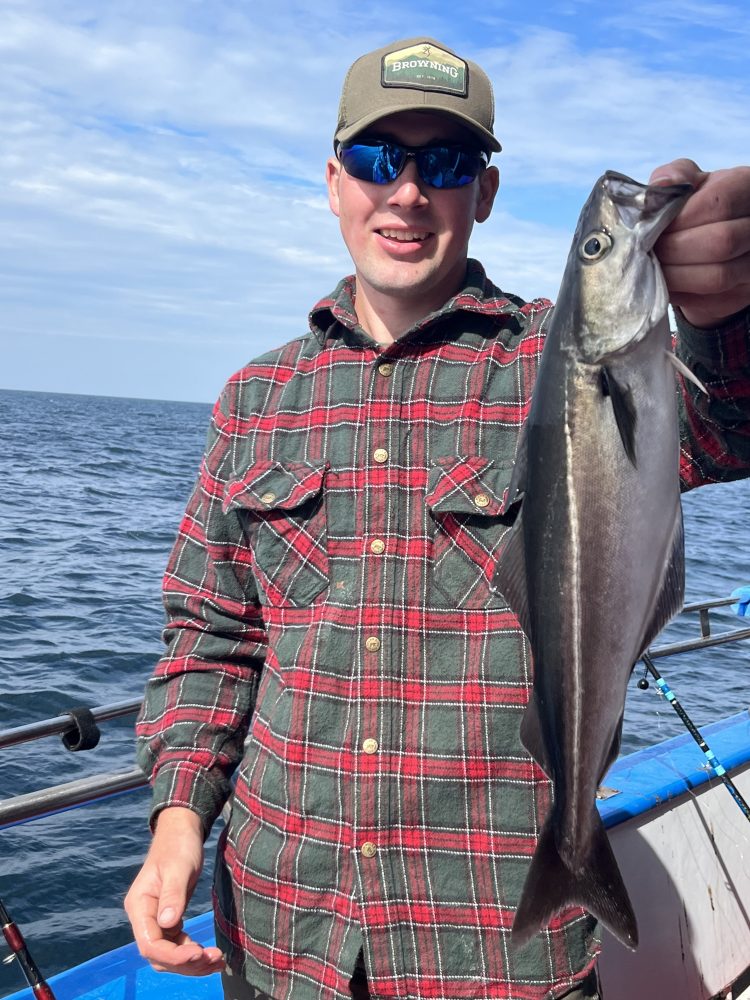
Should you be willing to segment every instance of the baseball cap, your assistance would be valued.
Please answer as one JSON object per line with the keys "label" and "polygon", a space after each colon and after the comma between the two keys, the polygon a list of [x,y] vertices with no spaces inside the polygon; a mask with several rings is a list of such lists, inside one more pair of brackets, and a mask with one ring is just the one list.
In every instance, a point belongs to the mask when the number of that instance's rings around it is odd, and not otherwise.
{"label": "baseball cap", "polygon": [[477,136],[483,149],[496,152],[501,151],[501,145],[493,133],[494,119],[494,100],[491,82],[485,72],[474,62],[462,58],[442,43],[427,37],[416,37],[394,42],[358,58],[349,69],[342,88],[334,145],[350,140],[380,118],[403,111],[426,110],[448,115],[457,120]]}

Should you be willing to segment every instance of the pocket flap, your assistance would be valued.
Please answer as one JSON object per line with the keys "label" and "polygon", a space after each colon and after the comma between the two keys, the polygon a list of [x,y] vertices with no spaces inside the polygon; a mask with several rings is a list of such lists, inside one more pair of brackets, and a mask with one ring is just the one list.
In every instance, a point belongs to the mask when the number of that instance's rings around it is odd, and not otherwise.
{"label": "pocket flap", "polygon": [[497,516],[506,512],[507,496],[513,468],[513,462],[494,463],[482,456],[457,457],[451,456],[438,459],[431,469],[428,478],[426,502],[430,510],[435,513],[455,513],[490,516]]}
{"label": "pocket flap", "polygon": [[284,510],[294,509],[321,492],[329,463],[315,465],[304,462],[293,462],[281,463],[266,461],[256,463],[250,467],[242,478],[228,482],[225,489],[222,508],[226,513],[230,508],[237,507],[257,512],[266,512],[279,509]]}

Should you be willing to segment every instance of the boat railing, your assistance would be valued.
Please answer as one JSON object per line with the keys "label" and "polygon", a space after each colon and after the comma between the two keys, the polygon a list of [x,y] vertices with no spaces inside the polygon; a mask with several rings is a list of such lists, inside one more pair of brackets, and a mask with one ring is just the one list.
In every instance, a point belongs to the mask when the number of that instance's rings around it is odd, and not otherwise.
{"label": "boat railing", "polygon": [[[147,785],[149,780],[138,768],[127,771],[94,775],[19,795],[0,801],[0,830],[117,795],[134,791]],[[81,736],[82,723],[98,735],[98,723],[138,713],[142,704],[139,699],[90,708],[70,709],[60,716],[13,728],[0,731],[0,749],[55,735],[60,735],[68,749],[77,750],[88,748]],[[685,605],[680,614],[698,613],[700,636],[694,639],[665,644],[649,649],[647,655],[653,660],[708,647],[750,639],[750,626],[712,632],[711,611],[737,603],[736,596]]]}
{"label": "boat railing", "polygon": [[742,640],[750,638],[750,626],[742,628],[731,629],[717,633],[712,633],[711,626],[710,611],[717,608],[724,607],[738,603],[737,597],[729,597],[685,605],[679,615],[698,612],[701,636],[695,639],[672,643],[650,648],[647,653],[652,659],[656,659],[690,651]]}
{"label": "boat railing", "polygon": [[[0,800],[0,830],[142,788],[148,784],[148,779],[140,769],[134,768],[127,771],[103,773],[82,778]],[[82,726],[86,727],[98,743],[98,723],[137,714],[143,701],[137,699],[89,708],[69,710],[59,716],[0,731],[0,750],[55,735],[60,736],[68,749],[75,750],[85,749],[87,745],[80,746]]]}
{"label": "boat railing", "polygon": [[[77,723],[68,711],[58,716],[26,725],[5,730],[0,733],[0,750],[5,748],[53,735],[73,735],[77,729]],[[138,699],[115,703],[90,709],[90,713],[96,723],[135,714],[140,710],[142,701]]]}

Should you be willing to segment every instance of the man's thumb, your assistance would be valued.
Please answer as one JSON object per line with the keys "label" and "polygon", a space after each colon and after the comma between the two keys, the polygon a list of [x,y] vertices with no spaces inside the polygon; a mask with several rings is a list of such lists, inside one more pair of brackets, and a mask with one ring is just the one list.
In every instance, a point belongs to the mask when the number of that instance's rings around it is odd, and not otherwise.
{"label": "man's thumb", "polygon": [[690,183],[697,190],[705,181],[709,174],[701,169],[693,160],[682,158],[661,166],[653,170],[648,181],[649,185],[667,185],[685,183]]}
{"label": "man's thumb", "polygon": [[158,915],[158,923],[163,928],[171,928],[177,925],[183,916],[187,904],[186,891],[179,885],[166,883],[163,888],[159,898]]}

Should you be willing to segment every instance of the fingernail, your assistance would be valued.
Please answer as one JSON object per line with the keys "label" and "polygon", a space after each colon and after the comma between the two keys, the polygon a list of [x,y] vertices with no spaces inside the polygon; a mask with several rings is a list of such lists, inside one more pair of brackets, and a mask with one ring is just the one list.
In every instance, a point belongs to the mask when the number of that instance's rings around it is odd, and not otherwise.
{"label": "fingernail", "polygon": [[174,908],[170,907],[167,907],[160,913],[159,918],[159,922],[163,924],[170,924],[174,922],[176,915]]}
{"label": "fingernail", "polygon": [[665,185],[678,183],[679,179],[674,172],[666,170],[655,170],[649,180],[649,185],[657,185],[661,184]]}

